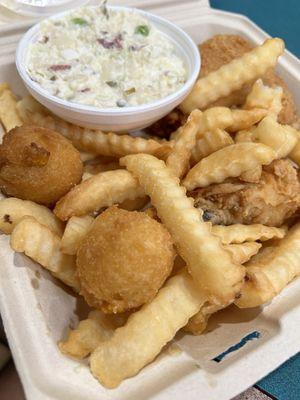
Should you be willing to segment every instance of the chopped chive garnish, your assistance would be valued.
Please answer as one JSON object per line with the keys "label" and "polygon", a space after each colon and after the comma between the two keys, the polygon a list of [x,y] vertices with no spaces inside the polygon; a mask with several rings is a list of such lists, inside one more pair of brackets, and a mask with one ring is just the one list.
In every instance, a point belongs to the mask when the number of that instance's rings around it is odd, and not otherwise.
{"label": "chopped chive garnish", "polygon": [[109,19],[109,15],[107,7],[107,0],[104,0],[101,6],[101,10],[104,16],[108,19]]}
{"label": "chopped chive garnish", "polygon": [[85,19],[78,17],[75,18],[74,19],[73,17],[72,22],[77,25],[84,26],[88,25],[88,23]]}
{"label": "chopped chive garnish", "polygon": [[140,25],[136,27],[135,32],[136,34],[140,34],[144,36],[148,36],[150,31],[149,27],[146,25]]}

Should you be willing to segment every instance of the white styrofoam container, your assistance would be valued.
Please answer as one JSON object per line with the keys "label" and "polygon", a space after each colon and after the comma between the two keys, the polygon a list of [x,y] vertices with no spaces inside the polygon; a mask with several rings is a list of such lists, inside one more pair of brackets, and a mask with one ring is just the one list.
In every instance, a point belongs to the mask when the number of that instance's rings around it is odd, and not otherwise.
{"label": "white styrofoam container", "polygon": [[[135,377],[124,381],[117,389],[109,390],[102,387],[91,375],[86,362],[73,361],[60,354],[55,343],[65,335],[69,326],[73,326],[85,313],[80,299],[64,290],[62,286],[45,271],[25,257],[10,250],[8,237],[1,235],[0,240],[0,309],[9,342],[25,391],[27,399],[32,400],[110,400],[183,399],[228,400],[250,386],[277,367],[300,350],[300,307],[299,300],[300,280],[296,280],[270,304],[261,309],[240,310],[233,306],[212,317],[209,333],[196,337],[178,334],[176,340],[184,352],[165,351],[152,363],[145,368]],[[213,10],[197,1],[146,0],[118,1],[119,4],[138,5],[175,21],[191,35],[198,43],[217,33],[233,33],[241,35],[255,43],[260,43],[268,36],[249,20],[239,15]],[[0,30],[0,81],[9,81],[18,95],[26,93],[14,68],[14,51],[19,38],[27,26],[17,25]],[[278,70],[294,94],[300,111],[300,90],[299,60],[286,51],[279,64]],[[247,343],[244,347],[230,354],[219,364],[212,359],[253,331],[260,331],[260,338]]]}

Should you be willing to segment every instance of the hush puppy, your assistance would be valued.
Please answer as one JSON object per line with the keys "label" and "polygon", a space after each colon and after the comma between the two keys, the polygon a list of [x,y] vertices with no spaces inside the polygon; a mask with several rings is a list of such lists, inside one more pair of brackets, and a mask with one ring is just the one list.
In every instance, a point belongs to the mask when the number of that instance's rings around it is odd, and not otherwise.
{"label": "hush puppy", "polygon": [[138,307],[152,300],[171,272],[173,265],[175,253],[170,235],[163,225],[142,212],[132,212],[120,209],[115,206],[108,209],[96,218],[89,232],[80,245],[77,254],[77,272],[81,285],[81,292],[90,306],[100,309],[107,313],[116,313]]}
{"label": "hush puppy", "polygon": [[72,143],[59,134],[54,131],[36,126],[27,125],[16,128],[6,134],[0,147],[0,188],[7,195],[49,206],[53,204],[69,191],[73,186],[81,181],[83,170],[83,165],[80,158],[80,154],[74,147]]}

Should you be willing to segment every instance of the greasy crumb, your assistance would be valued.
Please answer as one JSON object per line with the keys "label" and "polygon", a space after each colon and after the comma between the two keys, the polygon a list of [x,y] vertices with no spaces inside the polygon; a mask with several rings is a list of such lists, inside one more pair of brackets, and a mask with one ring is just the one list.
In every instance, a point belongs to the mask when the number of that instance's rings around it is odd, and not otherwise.
{"label": "greasy crumb", "polygon": [[41,278],[41,274],[39,270],[36,270],[35,273],[36,278],[39,279]]}
{"label": "greasy crumb", "polygon": [[6,224],[7,223],[12,224],[12,219],[11,221],[10,215],[6,214],[3,216],[3,219]]}
{"label": "greasy crumb", "polygon": [[39,282],[36,278],[32,278],[31,281],[31,286],[34,287],[32,288],[36,290],[39,289]]}

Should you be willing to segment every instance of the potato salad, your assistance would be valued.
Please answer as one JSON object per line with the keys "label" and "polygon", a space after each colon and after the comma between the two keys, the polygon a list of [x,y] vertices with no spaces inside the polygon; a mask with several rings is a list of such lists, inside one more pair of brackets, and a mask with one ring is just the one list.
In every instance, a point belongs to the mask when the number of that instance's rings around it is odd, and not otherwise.
{"label": "potato salad", "polygon": [[61,99],[77,103],[103,108],[112,108],[136,106],[146,104],[165,97],[175,92],[183,86],[187,78],[187,71],[184,61],[178,54],[172,41],[152,24],[147,18],[134,11],[109,8],[104,5],[96,7],[82,7],[55,19],[48,19],[41,24],[40,33],[36,41],[29,46],[25,62],[27,72],[30,78],[51,94]]}

